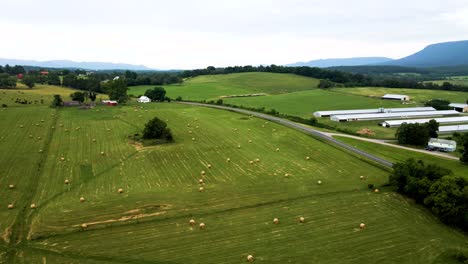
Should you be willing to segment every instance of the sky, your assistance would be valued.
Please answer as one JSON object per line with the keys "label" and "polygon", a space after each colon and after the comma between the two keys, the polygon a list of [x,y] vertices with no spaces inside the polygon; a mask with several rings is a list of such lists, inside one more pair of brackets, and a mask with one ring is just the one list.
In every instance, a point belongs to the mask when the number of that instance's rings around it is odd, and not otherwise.
{"label": "sky", "polygon": [[220,67],[236,65],[284,64],[315,59],[378,56],[400,58],[418,51],[432,43],[468,39],[468,0],[268,0],[164,0],[83,0],[77,1],[55,0],[0,0],[0,57],[9,59],[94,61],[137,64],[159,69],[182,69],[203,68],[210,65]]}

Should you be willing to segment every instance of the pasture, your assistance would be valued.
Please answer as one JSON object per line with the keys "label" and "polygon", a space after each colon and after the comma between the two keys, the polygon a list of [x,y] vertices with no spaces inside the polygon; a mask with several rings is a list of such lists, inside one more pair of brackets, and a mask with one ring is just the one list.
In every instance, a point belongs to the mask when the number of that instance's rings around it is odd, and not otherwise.
{"label": "pasture", "polygon": [[[309,90],[317,88],[319,81],[316,79],[290,74],[266,73],[237,73],[235,74],[198,76],[198,77],[186,79],[183,84],[177,85],[168,85],[163,87],[167,90],[167,95],[173,99],[180,96],[185,100],[201,101],[202,100],[215,100],[222,96],[237,95],[259,93],[276,94],[287,93],[296,91]],[[134,96],[143,95],[146,90],[154,87],[154,85],[148,86],[138,86],[130,87],[129,94]]]}
{"label": "pasture", "polygon": [[[99,106],[91,110],[68,108],[57,110],[44,107],[9,108],[1,111],[1,130],[8,136],[0,140],[0,148],[12,150],[14,154],[3,152],[1,178],[4,188],[2,192],[1,223],[3,241],[0,250],[8,250],[11,254],[0,254],[0,261],[6,262],[16,258],[16,262],[35,263],[244,263],[249,253],[260,263],[304,262],[349,263],[368,263],[394,261],[405,263],[428,263],[442,257],[445,251],[462,249],[468,240],[464,235],[441,224],[426,211],[390,191],[374,194],[367,189],[368,182],[380,186],[386,183],[388,172],[324,143],[298,132],[270,122],[225,111],[169,103],[112,107]],[[145,148],[132,144],[127,136],[141,132],[145,122],[156,115],[166,121],[175,136],[175,143]],[[7,201],[14,202],[15,208],[7,210]],[[201,231],[197,225],[203,222],[207,227]],[[358,226],[362,222],[368,226],[362,231]],[[15,184],[13,191],[6,188],[7,184]],[[197,222],[195,226],[188,225],[191,218]],[[304,224],[297,221],[302,215],[305,219]],[[272,223],[273,218],[279,218],[279,224]],[[16,247],[10,239],[20,243]],[[28,139],[30,133],[36,139]]]}

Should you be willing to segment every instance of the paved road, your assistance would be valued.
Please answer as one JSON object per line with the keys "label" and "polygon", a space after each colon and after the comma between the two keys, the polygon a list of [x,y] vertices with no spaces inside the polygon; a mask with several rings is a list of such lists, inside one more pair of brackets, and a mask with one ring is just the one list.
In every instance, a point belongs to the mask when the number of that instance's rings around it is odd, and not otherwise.
{"label": "paved road", "polygon": [[341,142],[333,138],[322,132],[299,124],[286,119],[281,118],[247,110],[229,107],[216,105],[198,103],[190,102],[180,102],[183,104],[208,107],[226,110],[245,114],[254,116],[290,127],[305,133],[332,143],[350,151],[388,167],[393,167],[393,163],[358,149],[347,144]]}

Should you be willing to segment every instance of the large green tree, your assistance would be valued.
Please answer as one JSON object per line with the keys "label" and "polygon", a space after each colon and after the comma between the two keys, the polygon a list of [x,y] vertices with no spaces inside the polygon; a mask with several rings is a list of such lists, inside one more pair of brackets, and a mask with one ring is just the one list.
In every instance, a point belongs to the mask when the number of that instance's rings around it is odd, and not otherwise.
{"label": "large green tree", "polygon": [[162,87],[154,87],[153,89],[149,89],[145,91],[145,96],[149,97],[152,101],[159,101],[161,102],[165,100],[165,96],[166,92],[164,88]]}
{"label": "large green tree", "polygon": [[169,128],[167,128],[167,124],[162,120],[156,117],[155,117],[149,121],[148,122],[145,126],[143,133],[143,138],[146,139],[161,139],[172,140],[172,136],[171,132]]}
{"label": "large green tree", "polygon": [[417,123],[415,124],[411,124],[403,123],[398,129],[395,135],[397,139],[399,144],[406,144],[410,145],[423,146],[427,144],[430,138],[430,134],[429,129],[427,124],[421,124]]}
{"label": "large green tree", "polygon": [[22,79],[22,83],[26,85],[29,88],[33,88],[35,85],[36,80],[35,76],[31,75],[32,74],[28,74]]}
{"label": "large green tree", "polygon": [[75,92],[71,94],[70,95],[71,99],[75,101],[84,102],[86,97],[87,97],[87,94],[84,92]]}
{"label": "large green tree", "polygon": [[112,81],[109,81],[103,85],[104,91],[108,94],[110,99],[118,101],[120,103],[124,103],[128,100],[128,96],[127,94],[128,88],[126,82],[124,78],[120,78]]}
{"label": "large green tree", "polygon": [[6,73],[0,73],[0,88],[7,89],[11,89],[16,87],[17,79],[14,77],[13,77]]}

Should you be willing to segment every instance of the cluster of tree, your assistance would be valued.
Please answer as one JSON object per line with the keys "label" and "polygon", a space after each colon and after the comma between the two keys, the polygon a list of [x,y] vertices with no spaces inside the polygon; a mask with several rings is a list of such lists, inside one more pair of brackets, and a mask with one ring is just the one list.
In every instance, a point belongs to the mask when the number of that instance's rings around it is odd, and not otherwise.
{"label": "cluster of tree", "polygon": [[151,101],[157,101],[162,102],[165,100],[171,101],[170,100],[169,98],[165,96],[166,94],[166,92],[164,88],[162,87],[153,87],[155,88],[146,90],[144,95],[151,99]]}
{"label": "cluster of tree", "polygon": [[71,94],[70,95],[71,99],[75,101],[83,102],[87,100],[85,99],[88,99],[94,102],[95,101],[97,96],[96,93],[92,92],[75,92]]}
{"label": "cluster of tree", "polygon": [[433,99],[431,100],[426,102],[425,105],[426,106],[432,107],[438,110],[450,110],[451,108],[449,107],[450,101],[442,99]]}
{"label": "cluster of tree", "polygon": [[89,76],[83,77],[74,73],[69,73],[63,76],[63,83],[62,81],[63,86],[86,91],[98,93],[103,91],[101,83],[101,77],[98,75],[94,75],[94,74]]}
{"label": "cluster of tree", "polygon": [[169,128],[167,128],[167,124],[162,120],[156,117],[152,118],[154,119],[149,120],[147,124],[145,126],[143,133],[143,139],[152,140],[158,140],[173,141],[173,137],[171,132]]}
{"label": "cluster of tree", "polygon": [[417,123],[413,124],[403,123],[397,130],[395,135],[397,139],[399,144],[413,145],[418,146],[426,146],[430,138],[437,138],[438,136],[439,122],[438,124],[435,120],[431,120],[427,123],[421,124]]}
{"label": "cluster of tree", "polygon": [[287,73],[326,80],[330,83],[323,83],[324,88],[337,86],[350,87],[377,87],[400,88],[426,89],[439,90],[463,91],[468,92],[468,87],[452,84],[447,82],[440,85],[433,83],[426,83],[410,78],[380,77],[376,78],[365,74],[348,72],[304,66],[300,67],[291,67],[273,65],[253,67],[255,66],[238,66],[222,68],[217,68],[210,66],[205,69],[188,70],[181,73],[182,78],[194,77],[201,75],[224,74],[248,72],[262,72],[283,73]]}
{"label": "cluster of tree", "polygon": [[11,75],[23,74],[26,72],[23,66],[18,66],[20,65],[13,66],[13,67],[7,64],[8,65],[2,66],[0,64],[0,73],[5,73]]}
{"label": "cluster of tree", "polygon": [[459,150],[461,153],[460,161],[464,163],[468,164],[468,133],[463,133],[463,134],[456,132],[455,132],[452,137],[451,139],[456,141],[458,146]]}
{"label": "cluster of tree", "polygon": [[131,71],[127,70],[124,76],[127,82],[127,86],[146,85],[162,85],[180,83],[182,82],[182,78],[180,76],[178,72],[144,72],[138,73]]}
{"label": "cluster of tree", "polygon": [[17,82],[17,78],[6,73],[0,73],[0,88],[3,89],[11,89],[16,87]]}
{"label": "cluster of tree", "polygon": [[103,91],[107,94],[109,95],[110,100],[115,100],[119,102],[120,103],[124,103],[128,100],[128,96],[127,93],[128,89],[125,78],[118,78],[118,79],[110,81],[108,81],[102,84]]}
{"label": "cluster of tree", "polygon": [[434,165],[425,165],[423,161],[416,161],[412,158],[402,163],[396,163],[390,176],[389,180],[392,185],[396,187],[397,191],[412,198],[417,202],[426,206],[437,216],[444,222],[461,228],[468,232],[468,180],[463,177],[459,177],[453,176],[451,170]]}

